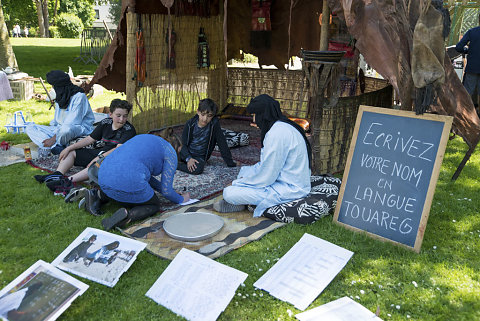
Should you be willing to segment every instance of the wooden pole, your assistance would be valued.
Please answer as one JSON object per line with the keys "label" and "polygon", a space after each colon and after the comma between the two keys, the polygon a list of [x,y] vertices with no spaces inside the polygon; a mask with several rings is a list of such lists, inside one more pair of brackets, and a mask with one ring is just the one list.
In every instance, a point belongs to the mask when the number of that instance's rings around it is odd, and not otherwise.
{"label": "wooden pole", "polygon": [[136,14],[132,12],[134,10],[127,12],[127,30],[126,53],[126,95],[127,100],[133,105],[136,97],[136,81],[134,78],[135,70],[134,66],[136,54],[136,37],[135,33],[136,29]]}
{"label": "wooden pole", "polygon": [[321,23],[320,45],[319,51],[324,51],[328,50],[328,38],[329,24],[330,10],[328,6],[328,2],[325,0],[323,0],[322,16]]}
{"label": "wooden pole", "polygon": [[454,174],[452,177],[452,180],[455,181],[459,176],[462,170],[472,154],[475,149],[476,145],[472,147],[471,147],[466,153],[462,161],[459,165]]}
{"label": "wooden pole", "polygon": [[51,97],[48,90],[47,89],[42,78],[41,77],[39,78],[42,85],[45,91],[47,96],[49,99],[51,106],[50,104],[49,110],[53,107],[55,103],[53,99]]}
{"label": "wooden pole", "polygon": [[106,30],[109,36],[109,38],[112,42],[113,39],[113,36],[112,36],[110,31],[105,20],[103,20],[104,27]]}

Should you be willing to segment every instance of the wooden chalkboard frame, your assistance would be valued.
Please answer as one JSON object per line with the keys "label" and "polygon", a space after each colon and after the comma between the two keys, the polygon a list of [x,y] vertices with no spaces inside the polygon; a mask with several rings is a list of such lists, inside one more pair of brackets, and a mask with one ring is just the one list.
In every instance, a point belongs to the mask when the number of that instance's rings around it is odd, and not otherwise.
{"label": "wooden chalkboard frame", "polygon": [[[445,149],[448,142],[449,134],[453,121],[453,117],[434,114],[430,114],[416,115],[414,112],[390,109],[361,105],[359,108],[346,165],[338,198],[333,219],[335,223],[355,231],[365,233],[373,238],[394,243],[395,244],[409,249],[419,253],[423,239],[424,234],[439,173],[442,161],[445,153]],[[426,120],[444,122],[443,130],[441,136],[428,187],[418,228],[416,232],[416,239],[413,247],[367,231],[345,223],[338,220],[338,218],[350,172],[350,166],[352,161],[356,146],[359,130],[364,112],[368,112]]]}

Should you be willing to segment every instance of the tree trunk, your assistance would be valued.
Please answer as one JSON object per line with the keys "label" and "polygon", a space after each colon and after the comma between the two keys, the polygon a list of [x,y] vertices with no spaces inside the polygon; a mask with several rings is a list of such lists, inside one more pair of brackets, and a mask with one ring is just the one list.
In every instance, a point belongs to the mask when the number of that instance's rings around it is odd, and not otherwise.
{"label": "tree trunk", "polygon": [[4,18],[2,6],[0,1],[0,68],[4,68],[8,66],[15,68],[19,68],[18,67],[14,52],[9,40],[9,36],[7,27]]}
{"label": "tree trunk", "polygon": [[55,21],[57,13],[58,4],[58,0],[55,0],[54,15],[53,13],[52,25],[55,25]]}
{"label": "tree trunk", "polygon": [[44,21],[45,35],[47,38],[50,37],[49,32],[49,21],[48,4],[48,0],[42,0],[42,8]]}
{"label": "tree trunk", "polygon": [[39,36],[42,37],[46,37],[45,30],[44,19],[42,5],[42,1],[40,0],[35,0],[35,2],[37,10],[37,14],[39,29]]}

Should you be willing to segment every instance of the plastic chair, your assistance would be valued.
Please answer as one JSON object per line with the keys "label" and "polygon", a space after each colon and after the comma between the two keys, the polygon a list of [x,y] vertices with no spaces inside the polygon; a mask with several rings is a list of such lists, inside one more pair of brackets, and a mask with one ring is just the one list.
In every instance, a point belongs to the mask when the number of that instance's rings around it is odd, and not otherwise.
{"label": "plastic chair", "polygon": [[17,111],[12,114],[11,113],[7,113],[6,125],[4,126],[6,129],[8,134],[9,133],[13,133],[15,134],[20,133],[24,133],[27,125],[32,124],[34,123],[31,116],[30,112],[26,112],[25,116],[22,111]]}

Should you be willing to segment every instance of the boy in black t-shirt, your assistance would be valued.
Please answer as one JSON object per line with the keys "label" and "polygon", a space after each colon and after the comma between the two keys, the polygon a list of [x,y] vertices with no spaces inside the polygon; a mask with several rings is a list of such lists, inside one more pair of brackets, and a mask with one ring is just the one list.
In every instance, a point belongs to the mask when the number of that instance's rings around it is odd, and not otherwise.
{"label": "boy in black t-shirt", "polygon": [[197,175],[202,173],[206,162],[210,157],[215,146],[218,144],[222,157],[228,167],[235,167],[236,163],[233,161],[232,156],[219,122],[218,118],[215,116],[219,108],[213,100],[208,98],[200,101],[196,115],[185,124],[182,135],[182,147],[178,163],[177,169],[187,173]]}
{"label": "boy in black t-shirt", "polygon": [[[88,179],[88,167],[100,158],[105,157],[118,147],[136,135],[135,127],[127,121],[128,114],[132,108],[131,104],[124,100],[119,99],[115,99],[111,101],[109,118],[103,119],[90,135],[67,147],[60,153],[59,158],[60,163],[54,173],[47,175],[35,175],[35,179],[41,183],[46,181],[48,187],[54,191],[62,189],[59,193],[65,195],[73,187],[74,183],[86,180]],[[80,166],[87,168],[67,178],[63,175],[73,166]],[[94,148],[85,148],[86,146],[94,144]]]}

